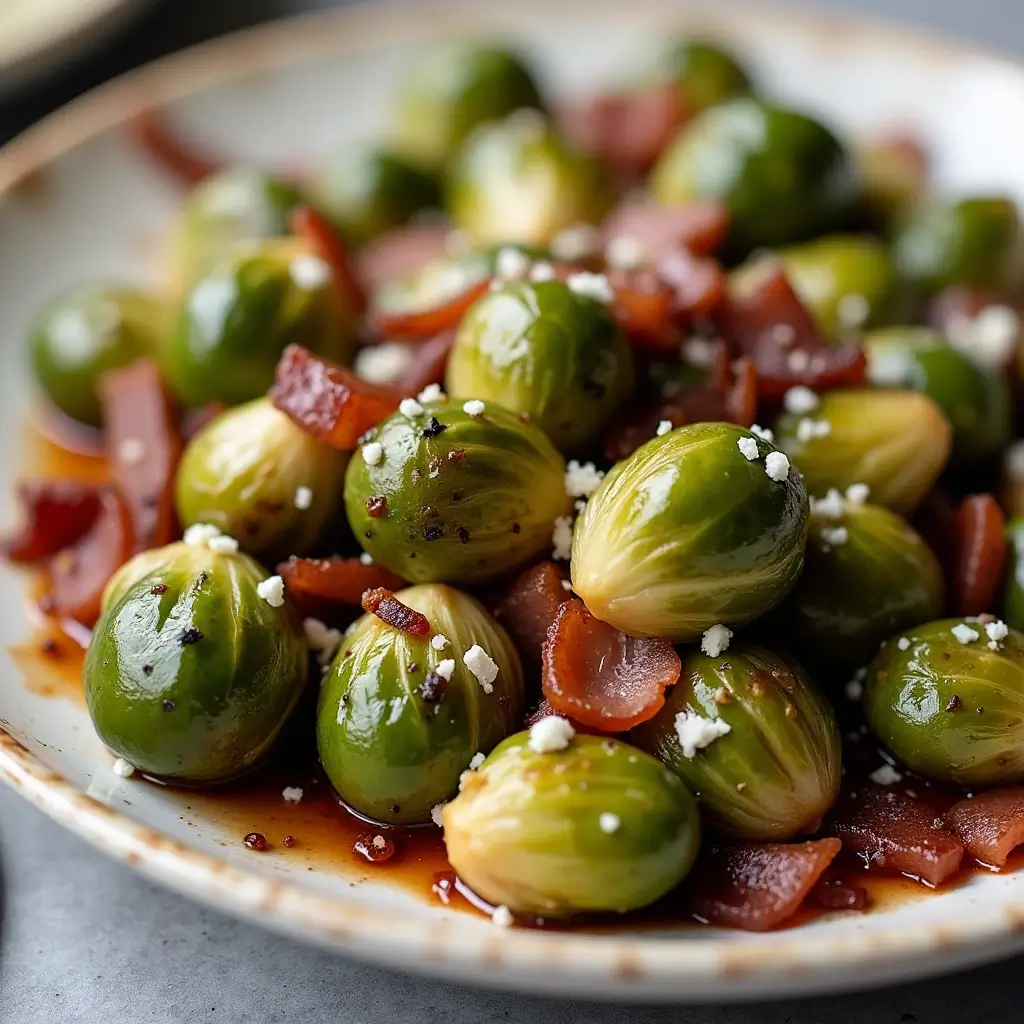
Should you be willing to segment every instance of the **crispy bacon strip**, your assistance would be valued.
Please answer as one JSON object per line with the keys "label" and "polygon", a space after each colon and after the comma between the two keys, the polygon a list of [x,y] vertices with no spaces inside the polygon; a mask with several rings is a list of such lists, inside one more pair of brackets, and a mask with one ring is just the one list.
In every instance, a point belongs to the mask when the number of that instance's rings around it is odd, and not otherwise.
{"label": "crispy bacon strip", "polygon": [[664,252],[657,265],[659,275],[672,291],[672,316],[676,322],[688,323],[695,318],[710,316],[722,307],[727,298],[727,279],[721,264],[713,258],[694,255],[686,246],[677,245]]}
{"label": "crispy bacon strip", "polygon": [[367,292],[345,245],[333,227],[322,214],[308,206],[298,206],[291,211],[289,221],[292,234],[306,241],[314,253],[322,258],[332,269],[335,279],[347,300],[357,313],[364,312],[367,302]]}
{"label": "crispy bacon strip", "polygon": [[361,603],[364,610],[376,616],[390,626],[415,637],[424,638],[430,634],[430,622],[423,614],[407,606],[397,599],[391,591],[382,587],[366,591],[362,596]]}
{"label": "crispy bacon strip", "polygon": [[92,526],[100,512],[101,504],[98,490],[92,486],[73,481],[25,481],[17,486],[17,496],[24,510],[23,525],[17,534],[3,541],[0,550],[5,558],[18,564],[30,564],[53,556],[78,541]]}
{"label": "crispy bacon strip", "polygon": [[991,494],[984,493],[965,497],[957,511],[957,542],[953,587],[956,615],[976,615],[993,611],[1006,560],[1005,518],[1000,506]]}
{"label": "crispy bacon strip", "polygon": [[649,259],[656,262],[667,252],[681,245],[695,255],[710,255],[717,251],[725,241],[729,227],[729,216],[725,205],[713,200],[699,200],[675,206],[664,206],[648,199],[627,199],[609,214],[602,225],[602,234],[606,245],[618,237],[627,237],[638,242]]}
{"label": "crispy bacon strip", "polygon": [[326,602],[356,607],[361,606],[363,595],[369,590],[383,589],[391,592],[405,586],[405,581],[382,567],[373,564],[365,565],[357,558],[334,557],[322,559],[292,557],[277,566],[277,570],[284,580],[287,591],[300,607]]}
{"label": "crispy bacon strip", "polygon": [[488,278],[469,285],[461,293],[438,304],[427,308],[398,312],[391,312],[379,307],[372,310],[369,319],[371,329],[379,336],[401,340],[424,341],[456,328],[472,305],[487,292],[491,282]]}
{"label": "crispy bacon strip", "polygon": [[446,225],[408,225],[385,233],[367,244],[357,253],[356,264],[358,275],[371,293],[380,286],[413,274],[432,261],[446,255],[449,229]]}
{"label": "crispy bacon strip", "polygon": [[672,289],[660,279],[653,269],[645,268],[636,270],[612,270],[606,275],[615,295],[613,312],[621,328],[632,345],[639,349],[656,353],[677,353],[681,343],[680,331],[672,320],[674,294]]}
{"label": "crispy bacon strip", "polygon": [[570,598],[570,593],[562,585],[566,578],[565,572],[552,561],[543,561],[523,572],[508,586],[494,609],[495,616],[506,629],[523,658],[538,665],[541,657],[541,648],[556,617],[559,607]]}
{"label": "crispy bacon strip", "polygon": [[956,803],[946,812],[945,821],[948,829],[962,841],[967,852],[983,865],[1002,869],[1013,850],[1024,843],[1024,786],[1012,786],[987,791]]}
{"label": "crispy bacon strip", "polygon": [[186,144],[169,130],[162,115],[151,108],[139,115],[130,125],[132,135],[144,151],[173,175],[181,184],[191,187],[220,170],[222,166],[221,161],[195,147]]}

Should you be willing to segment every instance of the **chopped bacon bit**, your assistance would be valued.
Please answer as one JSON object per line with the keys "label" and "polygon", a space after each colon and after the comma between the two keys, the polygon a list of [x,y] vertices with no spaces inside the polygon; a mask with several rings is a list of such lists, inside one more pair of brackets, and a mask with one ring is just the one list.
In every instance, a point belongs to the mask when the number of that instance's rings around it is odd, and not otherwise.
{"label": "chopped bacon bit", "polygon": [[953,584],[954,610],[956,615],[976,615],[993,611],[1006,559],[1005,518],[1001,508],[990,493],[968,495],[961,503],[957,513],[957,542]]}
{"label": "chopped bacon bit", "polygon": [[555,619],[558,609],[570,596],[562,584],[566,577],[565,572],[552,561],[543,561],[522,573],[509,585],[494,609],[495,616],[509,634],[521,655],[535,665],[540,663],[541,648]]}
{"label": "chopped bacon bit", "polygon": [[365,500],[365,505],[368,515],[372,518],[384,518],[387,514],[387,497],[382,495],[380,496],[373,496]]}
{"label": "chopped bacon bit", "polygon": [[407,606],[397,599],[388,588],[378,587],[366,591],[362,596],[361,604],[365,611],[373,614],[390,626],[410,635],[422,638],[430,634],[431,628],[429,620],[421,613]]}
{"label": "chopped bacon bit", "polygon": [[821,878],[811,891],[808,898],[813,903],[828,910],[863,910],[868,907],[869,901],[867,889],[840,876]]}
{"label": "chopped bacon bit", "polygon": [[221,169],[222,162],[192,146],[186,144],[169,130],[162,115],[151,108],[137,116],[129,125],[133,137],[147,154],[169,171],[184,185],[193,186]]}
{"label": "chopped bacon bit", "polygon": [[357,558],[334,557],[322,559],[292,557],[277,565],[277,571],[284,581],[288,593],[302,611],[319,610],[321,602],[357,607],[361,605],[365,591],[378,589],[393,590],[402,588],[406,584],[401,578],[380,566],[373,564],[366,565]]}
{"label": "chopped bacon bit", "polygon": [[638,349],[659,353],[678,353],[681,341],[679,329],[672,321],[674,293],[650,267],[636,270],[610,270],[606,276],[615,295],[613,312],[628,340]]}
{"label": "chopped bacon bit", "polygon": [[187,443],[228,408],[225,402],[214,401],[187,411],[182,417],[180,427],[180,434],[183,441]]}
{"label": "chopped bacon bit", "polygon": [[779,927],[795,914],[840,850],[841,844],[838,839],[831,838],[801,843],[786,844],[768,843],[726,843],[712,845],[701,854],[685,885],[686,906],[694,915],[711,924],[733,927],[756,932],[769,931]]}
{"label": "chopped bacon bit", "polygon": [[307,242],[313,252],[331,267],[334,277],[346,300],[358,314],[366,309],[367,292],[345,245],[329,221],[317,211],[307,206],[298,206],[291,211],[289,221],[292,234]]}
{"label": "chopped bacon bit", "polygon": [[956,803],[946,812],[945,821],[948,829],[963,842],[967,852],[983,865],[1002,869],[1013,850],[1024,842],[1024,786],[1011,786],[987,791]]}
{"label": "chopped bacon bit", "polygon": [[488,291],[491,279],[485,278],[470,284],[459,294],[436,305],[420,309],[390,312],[379,307],[372,309],[369,318],[371,329],[380,336],[394,339],[420,341],[431,339],[444,332],[455,330],[471,306]]}
{"label": "chopped bacon bit", "polygon": [[963,853],[963,843],[957,838],[937,826],[934,811],[922,802],[889,787],[883,787],[865,781],[844,796],[830,817],[829,830],[842,840],[845,851],[858,856],[869,870],[912,876],[936,886],[958,870]]}
{"label": "chopped bacon bit", "polygon": [[446,255],[449,229],[446,225],[409,225],[386,232],[363,247],[357,254],[356,263],[359,276],[370,292],[381,286],[414,273],[432,261]]}
{"label": "chopped bacon bit", "polygon": [[[108,455],[111,464],[113,481],[126,501],[131,512],[136,552],[170,543],[178,534],[174,498],[175,475],[183,446],[177,428],[177,417],[157,366],[153,361],[145,360],[101,375],[98,386],[101,398]],[[121,454],[128,445],[137,446],[139,457],[128,459]]]}
{"label": "chopped bacon bit", "polygon": [[758,400],[758,377],[755,363],[748,357],[740,357],[732,366],[734,378],[724,397],[727,420],[747,428],[754,423],[757,416]]}
{"label": "chopped bacon bit", "polygon": [[431,383],[443,383],[449,356],[456,334],[454,329],[439,334],[432,339],[415,345],[413,362],[395,386],[406,395],[416,395]]}
{"label": "chopped bacon bit", "polygon": [[709,255],[717,251],[725,241],[729,227],[729,215],[725,206],[715,200],[698,200],[677,206],[664,206],[648,199],[627,199],[610,213],[602,225],[602,234],[606,245],[618,237],[634,238],[651,260],[657,262],[669,251],[681,245],[695,255]]}
{"label": "chopped bacon bit", "polygon": [[714,258],[694,256],[685,246],[678,245],[666,251],[658,261],[658,271],[661,278],[673,291],[672,314],[677,321],[687,322],[697,317],[711,315],[721,308],[727,299],[728,292],[726,275],[721,265]]}
{"label": "chopped bacon bit", "polygon": [[24,509],[24,525],[16,535],[3,541],[0,550],[5,558],[15,563],[26,564],[49,558],[78,541],[92,526],[100,511],[100,498],[96,488],[79,482],[58,480],[25,482],[18,485],[17,496]]}
{"label": "chopped bacon bit", "polygon": [[560,606],[542,648],[542,685],[544,694],[550,703],[569,717],[606,732],[619,732],[633,727],[653,717],[663,707],[665,690],[677,682],[681,671],[681,662],[672,644],[662,639],[632,637],[595,618],[578,598],[570,598]]}
{"label": "chopped bacon bit", "polygon": [[354,451],[362,435],[394,411],[403,397],[401,389],[365,381],[346,368],[330,362],[297,345],[290,345],[284,352],[277,366],[275,383],[269,394],[275,407],[285,413],[299,426],[319,439],[343,451]]}

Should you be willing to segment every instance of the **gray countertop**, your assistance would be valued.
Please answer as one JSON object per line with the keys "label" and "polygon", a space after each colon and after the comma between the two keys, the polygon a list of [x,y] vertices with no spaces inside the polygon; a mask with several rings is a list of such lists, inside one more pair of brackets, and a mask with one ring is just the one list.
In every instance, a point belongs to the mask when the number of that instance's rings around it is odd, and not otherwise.
{"label": "gray countertop", "polygon": [[[921,984],[842,998],[699,1009],[615,1007],[523,998],[401,976],[310,949],[206,909],[150,884],[119,864],[109,861],[23,803],[13,792],[0,787],[0,865],[3,899],[0,944],[0,1023],[5,1024],[65,1024],[207,1022],[214,1024],[296,1022],[343,1024],[405,1024],[514,1022],[732,1024],[1004,1024],[1021,1020],[1019,989],[1024,958]],[[0,104],[0,141],[99,80],[158,54],[218,32],[301,9],[331,5],[311,0],[169,0],[116,46],[33,94]],[[813,6],[852,10],[917,22],[1024,54],[1024,4],[1019,0],[821,0]]]}

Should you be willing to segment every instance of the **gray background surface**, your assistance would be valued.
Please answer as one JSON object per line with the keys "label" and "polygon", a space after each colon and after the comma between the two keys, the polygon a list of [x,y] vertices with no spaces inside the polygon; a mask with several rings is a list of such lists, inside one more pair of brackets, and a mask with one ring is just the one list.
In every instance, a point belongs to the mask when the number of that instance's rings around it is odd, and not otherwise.
{"label": "gray background surface", "polygon": [[[715,1008],[636,1008],[530,999],[400,976],[315,951],[214,913],[152,885],[96,853],[23,802],[13,792],[0,787],[0,865],[3,899],[0,944],[0,1021],[4,1024],[168,1024],[185,1021],[218,1024],[384,1024],[481,1024],[485,1022],[591,1024],[997,1024],[1016,1024],[1024,1018],[1020,993],[1024,958],[922,984],[839,998]],[[0,104],[0,142],[77,93],[107,77],[157,55],[217,33],[295,11],[332,5],[326,0],[168,0],[117,43],[41,89]],[[1024,0],[821,0],[803,6],[862,12],[916,22],[1024,55]]]}

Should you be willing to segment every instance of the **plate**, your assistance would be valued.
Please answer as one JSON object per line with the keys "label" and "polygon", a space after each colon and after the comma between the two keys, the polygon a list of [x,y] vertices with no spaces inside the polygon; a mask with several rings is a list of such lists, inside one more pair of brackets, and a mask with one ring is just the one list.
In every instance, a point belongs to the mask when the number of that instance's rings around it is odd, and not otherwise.
{"label": "plate", "polygon": [[[194,140],[242,158],[285,169],[313,162],[343,140],[376,135],[386,123],[396,79],[416,49],[447,35],[509,34],[534,52],[550,88],[567,93],[609,79],[669,32],[698,29],[729,39],[773,93],[825,116],[850,132],[915,125],[936,155],[935,176],[942,189],[999,189],[1024,201],[1024,133],[1005,130],[1024,121],[1024,68],[970,48],[867,22],[733,7],[720,1],[706,7],[635,0],[628,5],[567,0],[522,0],[514,6],[456,2],[419,8],[360,7],[268,26],[209,44],[128,75],[58,112],[0,152],[0,435],[13,439],[21,431],[31,395],[23,337],[32,314],[52,292],[88,277],[155,281],[160,241],[178,206],[180,191],[128,139],[122,124],[153,103]],[[160,883],[227,911],[312,943],[406,970],[539,993],[650,1000],[720,1000],[835,990],[896,981],[988,960],[1024,948],[1024,874],[973,876],[965,885],[930,898],[890,903],[870,913],[824,915],[796,928],[765,936],[695,927],[594,933],[498,929],[483,918],[443,908],[348,863],[333,868],[276,850],[255,854],[240,842],[240,829],[192,797],[112,774],[110,757],[95,738],[80,700],[37,692],[9,660],[0,676],[0,777],[69,829]],[[0,572],[0,644],[24,642],[29,628],[22,614],[24,579]],[[0,449],[0,501],[5,519],[14,519],[9,497],[25,448],[11,443]],[[295,807],[282,802],[275,819],[283,832]]]}

